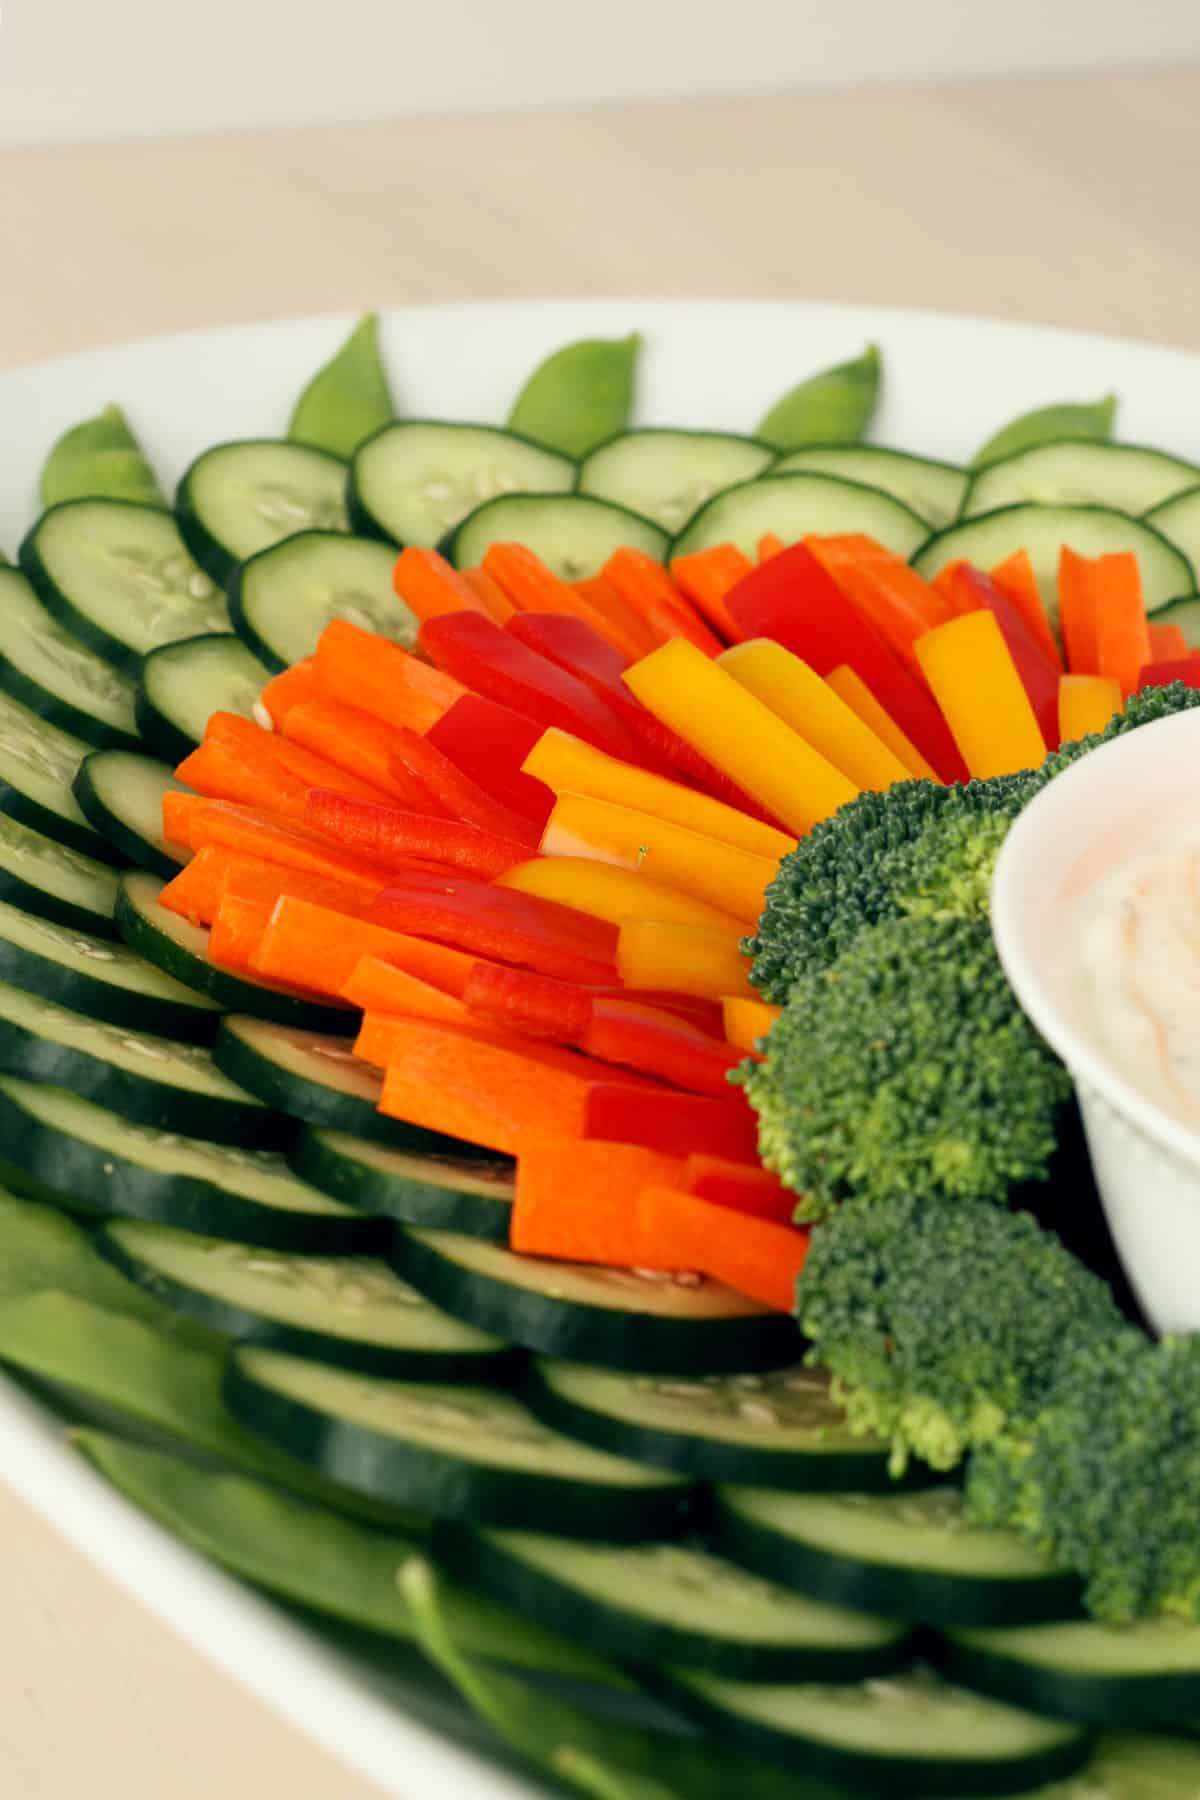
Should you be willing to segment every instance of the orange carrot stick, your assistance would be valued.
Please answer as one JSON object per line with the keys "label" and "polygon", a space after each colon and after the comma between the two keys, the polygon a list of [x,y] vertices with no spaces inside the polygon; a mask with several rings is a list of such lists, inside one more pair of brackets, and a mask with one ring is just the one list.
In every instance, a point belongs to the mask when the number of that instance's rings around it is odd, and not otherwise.
{"label": "orange carrot stick", "polygon": [[1141,668],[1152,660],[1145,606],[1137,557],[1133,552],[1109,553],[1093,560],[1089,575],[1095,626],[1098,673],[1117,680],[1124,696],[1135,690]]}
{"label": "orange carrot stick", "polygon": [[643,619],[615,588],[600,575],[571,583],[573,590],[615,623],[629,642],[638,646],[633,653],[634,659],[652,649],[658,641]]}
{"label": "orange carrot stick", "polygon": [[725,596],[754,566],[746,555],[732,544],[723,544],[671,560],[670,574],[680,589],[717,633],[729,643],[740,642],[742,633],[724,603]]}
{"label": "orange carrot stick", "polygon": [[1060,620],[1067,666],[1070,674],[1099,674],[1095,603],[1092,587],[1090,559],[1082,557],[1065,545],[1060,550],[1058,577]]}
{"label": "orange carrot stick", "polygon": [[433,725],[466,690],[462,684],[377,634],[337,619],[324,629],[317,646],[316,661],[322,691],[329,697],[360,708],[393,725],[406,725],[423,732]]}
{"label": "orange carrot stick", "polygon": [[319,680],[315,657],[309,656],[274,677],[262,688],[260,699],[277,729],[281,729],[292,706],[317,697],[319,690]]}
{"label": "orange carrot stick", "polygon": [[495,580],[481,568],[460,571],[463,579],[482,603],[485,610],[494,621],[503,627],[516,613],[516,609]]}
{"label": "orange carrot stick", "polygon": [[783,539],[773,532],[766,532],[759,538],[756,548],[757,560],[761,563],[769,560],[774,556],[780,553],[787,547]]}
{"label": "orange carrot stick", "polygon": [[401,600],[422,620],[464,610],[475,610],[490,614],[490,610],[468,582],[435,550],[409,546],[401,550],[393,569],[393,588]]}
{"label": "orange carrot stick", "polygon": [[1157,623],[1152,618],[1147,621],[1151,653],[1149,660],[1153,662],[1182,660],[1191,654],[1191,649],[1181,627],[1177,625]]}
{"label": "orange carrot stick", "polygon": [[238,973],[250,973],[253,969],[253,959],[270,917],[270,906],[254,899],[245,899],[225,893],[220,902],[210,930],[208,953],[211,962]]}
{"label": "orange carrot stick", "polygon": [[471,1015],[464,1003],[439,987],[418,978],[376,956],[367,956],[359,959],[350,977],[341,989],[341,997],[369,1014],[392,1014],[465,1024],[470,1022]]}
{"label": "orange carrot stick", "polygon": [[510,1243],[516,1252],[626,1268],[642,1266],[636,1227],[636,1195],[646,1185],[675,1185],[683,1169],[680,1160],[641,1146],[612,1143],[584,1143],[572,1138],[546,1138],[530,1143],[518,1158],[515,1198],[510,1221]]}
{"label": "orange carrot stick", "polygon": [[1019,549],[990,571],[991,579],[1019,611],[1025,624],[1059,674],[1063,671],[1062,655],[1039,589],[1031,558],[1025,549]]}
{"label": "orange carrot stick", "polygon": [[290,707],[281,729],[285,739],[322,757],[326,762],[369,784],[376,798],[385,796],[415,811],[441,812],[426,788],[414,778],[398,774],[391,762],[403,740],[398,729],[360,708],[327,699],[311,699]]}
{"label": "orange carrot stick", "polygon": [[747,1215],[702,1199],[674,1187],[654,1186],[643,1188],[637,1199],[638,1237],[648,1267],[698,1270],[763,1305],[785,1313],[792,1311],[796,1279],[807,1256],[809,1233],[794,1227]]}
{"label": "orange carrot stick", "polygon": [[624,547],[613,553],[601,571],[601,577],[636,611],[657,644],[665,643],[678,636],[687,638],[707,655],[716,656],[724,647],[722,641],[709,629],[693,606],[682,594],[665,569],[647,554],[629,547]]}
{"label": "orange carrot stick", "polygon": [[249,856],[322,875],[349,886],[365,897],[374,897],[395,875],[341,850],[333,841],[306,827],[253,808],[196,795],[164,794],[164,833],[171,842],[185,843],[197,851],[210,843]]}
{"label": "orange carrot stick", "polygon": [[396,931],[389,931],[386,945],[381,939],[377,948],[359,960],[352,973],[358,989],[356,1003],[374,1010],[387,1011],[386,996],[389,991],[383,976],[378,990],[371,985],[377,969],[395,968],[458,999],[463,999],[470,973],[481,964],[481,959],[444,945]]}
{"label": "orange carrot stick", "polygon": [[229,851],[211,843],[196,854],[185,868],[160,891],[159,903],[194,922],[206,925],[211,924],[226,892],[272,904],[283,894],[312,901],[339,913],[358,914],[375,896],[328,878]]}
{"label": "orange carrot stick", "polygon": [[253,960],[256,972],[270,979],[284,981],[320,993],[339,997],[360,961],[369,956],[388,958],[397,934],[361,918],[351,918],[322,905],[284,894],[275,904]]}
{"label": "orange carrot stick", "polygon": [[639,654],[638,642],[623,630],[620,622],[594,603],[587,594],[563,581],[530,549],[518,543],[493,543],[488,547],[483,560],[484,571],[494,579],[518,611],[548,613],[582,618],[619,653],[634,658]]}
{"label": "orange carrot stick", "polygon": [[226,742],[215,740],[201,744],[178,765],[178,777],[202,797],[259,808],[286,818],[304,818],[307,785],[265,750],[261,757],[248,751],[245,755]]}

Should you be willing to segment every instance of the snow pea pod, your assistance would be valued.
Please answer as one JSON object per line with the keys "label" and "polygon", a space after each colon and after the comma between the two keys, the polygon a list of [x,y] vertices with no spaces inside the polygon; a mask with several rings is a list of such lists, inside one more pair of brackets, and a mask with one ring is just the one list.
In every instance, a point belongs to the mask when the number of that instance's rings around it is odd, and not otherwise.
{"label": "snow pea pod", "polygon": [[882,357],[877,345],[869,344],[860,357],[838,364],[813,375],[787,391],[767,412],[752,434],[784,452],[815,444],[856,442],[864,435],[878,403],[882,372]]}
{"label": "snow pea pod", "polygon": [[101,413],[70,428],[53,444],[41,473],[38,492],[44,508],[75,499],[110,498],[166,507],[167,503],[151,468],[119,405],[109,404]]}
{"label": "snow pea pod", "polygon": [[642,340],[635,332],[624,339],[584,339],[559,348],[533,371],[515,401],[508,420],[509,429],[576,459],[627,428],[632,407],[637,359]]}
{"label": "snow pea pod", "polygon": [[1017,416],[992,435],[972,457],[970,467],[977,467],[1044,443],[1069,438],[1103,441],[1111,439],[1118,401],[1115,394],[1110,394],[1093,403],[1061,402],[1034,409]]}
{"label": "snow pea pod", "polygon": [[289,439],[349,458],[362,441],[395,418],[395,408],[379,348],[377,314],[365,313],[335,355],[314,374],[297,400],[288,427]]}

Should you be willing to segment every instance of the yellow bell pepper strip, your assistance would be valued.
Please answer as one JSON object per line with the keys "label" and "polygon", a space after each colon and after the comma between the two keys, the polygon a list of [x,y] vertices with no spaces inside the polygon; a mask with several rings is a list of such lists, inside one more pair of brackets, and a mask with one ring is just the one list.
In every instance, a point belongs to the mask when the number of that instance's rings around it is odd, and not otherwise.
{"label": "yellow bell pepper strip", "polygon": [[621,981],[627,988],[655,992],[671,992],[722,1001],[728,996],[757,1000],[757,992],[749,982],[750,961],[739,949],[739,936],[701,926],[687,926],[643,918],[624,921],[618,932],[617,965]]}
{"label": "yellow bell pepper strip", "polygon": [[753,925],[763,910],[765,889],[777,873],[778,859],[761,857],[641,812],[585,796],[565,794],[558,798],[540,842],[543,856],[591,859],[637,872],[642,877],[687,894]]}
{"label": "yellow bell pepper strip", "polygon": [[494,884],[564,906],[618,926],[627,919],[650,919],[684,925],[692,924],[723,932],[734,939],[747,933],[746,920],[644,876],[636,871],[581,857],[567,856],[542,856],[519,864],[505,872]]}
{"label": "yellow bell pepper strip", "polygon": [[806,662],[769,638],[758,638],[733,646],[717,662],[857,787],[881,791],[911,777],[906,766]]}
{"label": "yellow bell pepper strip", "polygon": [[680,638],[659,648],[625,671],[624,681],[651,712],[726,774],[784,824],[801,835],[855,797],[860,789],[724,669]]}
{"label": "yellow bell pepper strip", "polygon": [[732,1045],[753,1054],[758,1053],[761,1040],[768,1036],[772,1027],[782,1013],[782,1007],[757,1000],[750,1000],[740,996],[727,995],[722,997],[723,1022],[726,1040]]}
{"label": "yellow bell pepper strip", "polygon": [[984,778],[1039,766],[1046,756],[1046,744],[1024,686],[994,614],[984,609],[960,616],[915,639],[914,652],[973,777]]}
{"label": "yellow bell pepper strip", "polygon": [[827,684],[902,763],[911,777],[941,782],[941,778],[850,665],[843,664],[829,672],[825,678]]}
{"label": "yellow bell pepper strip", "polygon": [[1060,678],[1058,711],[1061,742],[1067,743],[1101,731],[1123,707],[1120,683],[1115,678],[1092,675],[1066,674]]}
{"label": "yellow bell pepper strip", "polygon": [[524,774],[537,779],[557,795],[573,793],[624,806],[775,861],[796,848],[796,840],[726,803],[604,753],[557,727],[544,732],[520,765]]}

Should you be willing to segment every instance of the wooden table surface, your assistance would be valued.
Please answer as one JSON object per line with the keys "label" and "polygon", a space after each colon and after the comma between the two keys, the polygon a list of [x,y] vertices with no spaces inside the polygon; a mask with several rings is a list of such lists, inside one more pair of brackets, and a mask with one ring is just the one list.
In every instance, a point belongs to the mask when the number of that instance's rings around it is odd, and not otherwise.
{"label": "wooden table surface", "polygon": [[[0,366],[184,326],[427,300],[625,293],[819,298],[928,306],[1112,332],[1200,348],[1200,244],[1194,205],[1200,185],[1200,69],[1180,72],[439,121],[0,153]],[[0,1800],[263,1800],[366,1800],[377,1791],[312,1747],[111,1586],[0,1486]]]}

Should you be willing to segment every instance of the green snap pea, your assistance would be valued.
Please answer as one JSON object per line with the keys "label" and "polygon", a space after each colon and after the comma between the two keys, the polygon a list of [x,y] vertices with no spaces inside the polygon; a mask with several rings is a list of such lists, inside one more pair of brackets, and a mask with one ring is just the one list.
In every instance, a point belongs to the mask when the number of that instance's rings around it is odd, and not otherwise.
{"label": "green snap pea", "polygon": [[364,440],[395,417],[395,408],[379,349],[377,314],[365,314],[333,357],[314,374],[295,404],[288,429],[289,439],[349,458]]}
{"label": "green snap pea", "polygon": [[971,459],[971,467],[977,467],[1057,439],[1082,438],[1103,441],[1111,438],[1118,404],[1116,395],[1110,394],[1093,403],[1062,402],[1034,409],[1014,418],[989,438]]}
{"label": "green snap pea", "polygon": [[167,503],[153,473],[120,407],[112,403],[96,416],[73,426],[53,444],[39,478],[39,496],[45,509],[68,500],[99,498],[124,500],[165,507]]}
{"label": "green snap pea", "polygon": [[752,435],[785,452],[816,444],[857,442],[863,436],[877,407],[882,377],[882,357],[877,345],[869,344],[861,356],[819,372],[790,389],[767,412]]}
{"label": "green snap pea", "polygon": [[584,339],[557,350],[536,368],[517,397],[508,419],[509,428],[565,455],[578,458],[627,428],[632,408],[637,359],[642,340],[636,332],[621,340]]}

